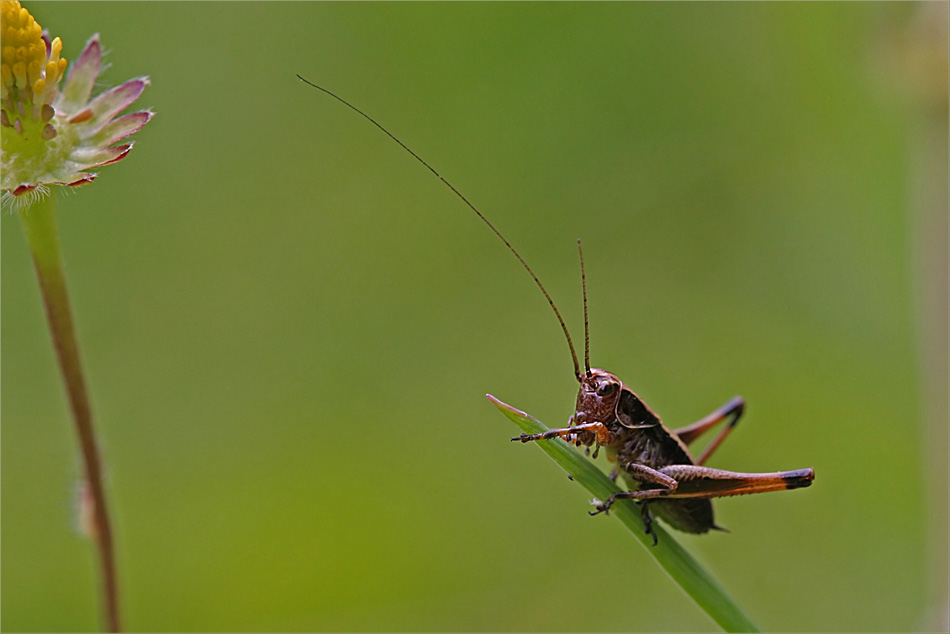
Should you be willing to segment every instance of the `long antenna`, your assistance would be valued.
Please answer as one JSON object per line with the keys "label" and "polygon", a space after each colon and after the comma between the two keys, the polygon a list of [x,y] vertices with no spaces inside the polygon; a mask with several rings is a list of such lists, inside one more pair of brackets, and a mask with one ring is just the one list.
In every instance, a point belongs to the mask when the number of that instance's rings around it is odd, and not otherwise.
{"label": "long antenna", "polygon": [[584,315],[585,351],[584,358],[586,375],[588,379],[592,378],[589,359],[589,333],[588,310],[586,287],[586,279],[583,255],[580,238],[577,242],[578,247],[581,271]]}
{"label": "long antenna", "polygon": [[[354,111],[366,119],[378,128],[432,172],[443,183],[471,209],[495,234],[510,250],[530,275],[545,297],[553,310],[563,331],[569,346],[574,366],[575,377],[580,381],[581,377],[577,356],[569,333],[565,323],[552,299],[539,279],[525,261],[509,242],[481,212],[447,180],[443,177],[430,165],[406,145],[370,116],[358,108],[332,92],[308,80],[297,74],[296,76],[304,83],[325,93]],[[589,364],[585,362],[588,367],[586,374],[590,375]],[[585,333],[586,331],[586,303],[585,305]]]}

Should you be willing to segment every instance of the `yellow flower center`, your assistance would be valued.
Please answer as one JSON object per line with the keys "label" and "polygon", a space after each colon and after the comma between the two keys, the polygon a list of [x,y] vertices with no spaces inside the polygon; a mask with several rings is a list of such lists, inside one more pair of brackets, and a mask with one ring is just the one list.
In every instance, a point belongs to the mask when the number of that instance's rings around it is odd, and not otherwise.
{"label": "yellow flower center", "polygon": [[15,127],[15,122],[21,117],[41,121],[49,121],[53,113],[50,104],[57,94],[59,82],[65,73],[67,60],[60,58],[63,42],[57,37],[51,43],[48,52],[46,43],[42,36],[42,28],[18,0],[1,0],[0,5],[0,38],[2,42],[0,53],[0,105],[3,111],[3,125]]}

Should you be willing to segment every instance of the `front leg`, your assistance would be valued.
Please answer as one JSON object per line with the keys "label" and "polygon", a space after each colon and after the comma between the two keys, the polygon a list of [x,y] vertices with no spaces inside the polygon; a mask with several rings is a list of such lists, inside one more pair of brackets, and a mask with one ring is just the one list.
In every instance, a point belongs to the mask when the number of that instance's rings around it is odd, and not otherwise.
{"label": "front leg", "polygon": [[568,428],[554,429],[538,434],[522,434],[517,437],[512,437],[511,440],[525,442],[541,440],[553,438],[562,438],[566,440],[570,437],[586,431],[593,433],[598,444],[603,445],[609,445],[613,440],[613,435],[603,423],[596,422],[579,424]]}
{"label": "front leg", "polygon": [[638,463],[627,463],[623,465],[624,473],[637,481],[645,484],[656,485],[661,488],[652,488],[633,491],[622,491],[613,493],[605,502],[597,502],[596,510],[589,512],[591,516],[602,512],[606,513],[617,499],[648,500],[654,498],[668,496],[676,491],[678,484],[677,480],[659,471]]}

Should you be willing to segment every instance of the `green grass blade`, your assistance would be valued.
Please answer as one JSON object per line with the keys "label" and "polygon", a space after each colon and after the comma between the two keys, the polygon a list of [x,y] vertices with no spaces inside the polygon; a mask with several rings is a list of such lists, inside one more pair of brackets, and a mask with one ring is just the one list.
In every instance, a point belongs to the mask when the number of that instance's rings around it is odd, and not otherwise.
{"label": "green grass blade", "polygon": [[[758,628],[709,573],[658,523],[654,521],[653,526],[658,538],[658,545],[654,548],[652,537],[646,534],[639,510],[632,501],[617,501],[610,510],[610,515],[620,520],[656,560],[673,581],[679,585],[709,616],[727,632],[759,632]],[[603,500],[619,489],[606,475],[562,440],[553,439],[534,442],[576,481],[585,487],[597,498]],[[488,399],[527,434],[541,433],[549,429],[535,418],[488,395]]]}

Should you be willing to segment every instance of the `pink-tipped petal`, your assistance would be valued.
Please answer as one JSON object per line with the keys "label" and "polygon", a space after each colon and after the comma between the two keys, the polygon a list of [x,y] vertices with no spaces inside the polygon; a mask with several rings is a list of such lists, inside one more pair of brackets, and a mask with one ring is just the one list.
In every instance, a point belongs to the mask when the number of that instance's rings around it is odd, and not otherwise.
{"label": "pink-tipped petal", "polygon": [[149,121],[153,114],[148,111],[142,111],[120,117],[112,121],[101,128],[88,138],[89,143],[101,146],[108,146],[136,132],[140,129]]}
{"label": "pink-tipped petal", "polygon": [[102,93],[90,102],[88,107],[92,111],[94,120],[100,123],[108,122],[117,114],[134,102],[140,95],[149,82],[146,77],[135,79]]}
{"label": "pink-tipped petal", "polygon": [[87,41],[84,49],[70,70],[55,107],[66,113],[72,113],[83,106],[89,99],[100,68],[101,50],[97,33]]}
{"label": "pink-tipped petal", "polygon": [[34,189],[38,186],[34,184],[32,185],[21,185],[12,190],[11,194],[14,196],[18,196],[28,192]]}
{"label": "pink-tipped petal", "polygon": [[92,182],[96,178],[98,174],[94,173],[84,174],[76,180],[70,182],[58,183],[68,187],[76,186],[86,184]]}
{"label": "pink-tipped petal", "polygon": [[97,167],[115,163],[121,160],[126,157],[132,148],[134,144],[131,143],[126,145],[117,146],[114,148],[110,148],[117,151],[118,153],[115,157],[105,162],[92,166],[93,167]]}
{"label": "pink-tipped petal", "polygon": [[99,148],[84,148],[75,150],[71,153],[69,158],[78,166],[80,170],[105,165],[119,160],[125,156],[131,147],[131,144],[113,147]]}

